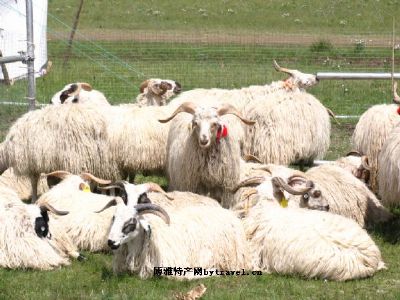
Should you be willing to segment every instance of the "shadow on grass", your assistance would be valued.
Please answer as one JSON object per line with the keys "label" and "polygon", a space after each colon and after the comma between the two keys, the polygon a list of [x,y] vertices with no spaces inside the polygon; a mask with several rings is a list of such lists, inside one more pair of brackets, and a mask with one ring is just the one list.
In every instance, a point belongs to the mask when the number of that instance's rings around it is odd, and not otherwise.
{"label": "shadow on grass", "polygon": [[369,232],[381,237],[384,241],[389,243],[392,244],[396,244],[400,243],[400,212],[398,211],[394,211],[394,218],[387,222],[381,224],[377,224],[372,227],[368,230]]}

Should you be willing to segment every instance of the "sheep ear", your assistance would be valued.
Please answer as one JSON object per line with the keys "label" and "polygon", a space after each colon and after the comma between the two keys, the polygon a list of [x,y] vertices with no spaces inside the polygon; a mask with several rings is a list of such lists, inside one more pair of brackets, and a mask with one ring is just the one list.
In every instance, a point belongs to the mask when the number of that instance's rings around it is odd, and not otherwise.
{"label": "sheep ear", "polygon": [[92,90],[92,86],[88,83],[80,83],[81,88],[86,91],[90,91]]}
{"label": "sheep ear", "polygon": [[118,203],[117,199],[115,198],[111,200],[100,210],[99,211],[95,211],[95,213],[99,213],[113,206],[116,206]]}
{"label": "sheep ear", "polygon": [[147,80],[146,80],[141,83],[139,88],[140,92],[140,93],[144,93],[145,89],[147,88],[150,81],[148,78]]}

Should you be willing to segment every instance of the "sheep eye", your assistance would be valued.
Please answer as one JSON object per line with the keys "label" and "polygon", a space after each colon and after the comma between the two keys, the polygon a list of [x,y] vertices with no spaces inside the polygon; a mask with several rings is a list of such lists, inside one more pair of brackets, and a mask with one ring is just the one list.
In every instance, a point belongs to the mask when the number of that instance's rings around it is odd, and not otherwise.
{"label": "sheep eye", "polygon": [[303,195],[303,199],[306,201],[310,200],[309,199],[309,195],[310,194],[306,193]]}
{"label": "sheep eye", "polygon": [[316,190],[313,194],[314,197],[317,198],[321,196],[321,192],[318,190]]}
{"label": "sheep eye", "polygon": [[134,231],[136,228],[136,223],[137,223],[136,219],[132,219],[131,221],[132,222],[127,224],[123,227],[122,232],[125,234],[129,234],[129,233]]}
{"label": "sheep eye", "polygon": [[72,101],[72,103],[77,103],[78,101],[77,97],[76,99],[75,97]]}

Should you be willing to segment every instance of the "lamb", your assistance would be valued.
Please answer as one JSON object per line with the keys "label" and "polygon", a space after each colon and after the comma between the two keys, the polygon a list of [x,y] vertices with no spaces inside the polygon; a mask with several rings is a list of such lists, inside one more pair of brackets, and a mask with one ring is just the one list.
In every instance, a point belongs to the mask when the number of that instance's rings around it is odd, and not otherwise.
{"label": "lamb", "polygon": [[223,119],[224,115],[231,114],[235,116],[247,125],[254,125],[253,121],[245,119],[232,105],[224,104],[218,108],[207,106],[199,106],[190,102],[185,102],[169,117],[159,121],[163,123],[168,122],[173,119],[179,114],[185,112],[175,119],[169,130],[167,148],[167,172],[170,190],[190,191],[196,193],[205,195],[209,193],[210,197],[221,201],[223,207],[229,207],[232,196],[230,191],[240,179],[240,160],[241,156],[240,141],[243,137],[243,132],[239,123],[227,116]]}
{"label": "lamb", "polygon": [[368,157],[371,169],[371,176],[370,181],[371,189],[376,193],[378,193],[378,158],[381,150],[390,133],[400,121],[399,110],[400,98],[397,94],[397,84],[395,81],[393,89],[394,95],[393,102],[396,104],[386,104],[374,105],[362,114],[355,128],[352,138],[352,142],[353,148]]}
{"label": "lamb", "polygon": [[167,104],[167,100],[173,96],[179,94],[181,91],[181,85],[179,82],[171,80],[155,79],[148,79],[141,83],[140,88],[140,93],[136,99],[136,103],[140,106],[163,106]]}
{"label": "lamb", "polygon": [[400,169],[398,161],[399,150],[400,140],[400,128],[398,124],[391,132],[384,143],[380,152],[378,156],[378,184],[379,194],[381,198],[382,204],[388,207],[395,207],[399,206],[400,196],[399,180],[400,176]]}
{"label": "lamb", "polygon": [[[13,268],[49,270],[62,266],[69,265],[69,260],[63,247],[58,242],[51,238],[48,221],[49,221],[47,212],[50,211],[56,214],[63,215],[69,213],[56,210],[51,205],[45,204],[39,206],[25,204],[18,199],[16,193],[14,198],[3,194],[3,189],[1,189],[0,196],[0,225],[0,267],[15,269]],[[52,227],[51,232],[54,233]]]}
{"label": "lamb", "polygon": [[101,91],[94,90],[90,84],[81,82],[73,83],[68,84],[60,91],[55,94],[51,99],[50,104],[59,105],[63,104],[76,103],[102,105],[110,106],[110,105],[103,93],[99,92]]}
{"label": "lamb", "polygon": [[[144,185],[137,185],[134,191],[136,195],[125,204],[119,197],[109,202],[101,211],[116,205],[113,224],[109,236],[108,245],[114,250],[113,263],[113,269],[115,273],[127,272],[137,274],[143,279],[154,275],[154,270],[158,267],[173,266],[177,268],[191,268],[191,272],[176,274],[175,279],[192,279],[196,278],[193,272],[194,268],[228,270],[249,269],[246,238],[241,224],[232,212],[219,207],[211,206],[187,206],[180,208],[163,208],[152,203],[136,204],[140,195],[147,190]],[[153,217],[147,214],[156,214],[159,218]]]}
{"label": "lamb", "polygon": [[15,174],[19,176],[27,176],[31,179],[32,191],[32,202],[37,200],[37,183],[41,173],[48,173],[60,169],[76,173],[86,171],[100,177],[116,180],[120,178],[120,174],[109,150],[109,140],[107,128],[107,120],[102,109],[92,105],[85,104],[79,105],[67,104],[59,107],[53,106],[48,106],[43,109],[29,112],[22,116],[11,126],[4,142],[6,155],[7,167],[13,167]]}
{"label": "lamb", "polygon": [[276,182],[278,178],[274,177],[271,182],[270,197],[264,197],[255,207],[251,208],[248,216],[244,219],[243,223],[252,253],[253,269],[260,269],[269,273],[292,274],[297,274],[303,277],[340,281],[369,277],[379,270],[386,269],[379,249],[366,232],[354,221],[344,217],[326,212],[292,208],[281,208],[276,201],[282,198],[283,194]]}

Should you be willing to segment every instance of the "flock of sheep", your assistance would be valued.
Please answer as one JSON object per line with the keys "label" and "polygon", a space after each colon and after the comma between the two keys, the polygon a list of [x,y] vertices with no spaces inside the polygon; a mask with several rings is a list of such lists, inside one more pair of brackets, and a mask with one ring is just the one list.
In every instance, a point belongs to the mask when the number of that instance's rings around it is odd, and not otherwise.
{"label": "flock of sheep", "polygon": [[[377,271],[385,268],[380,251],[365,229],[374,224],[388,221],[394,217],[387,208],[398,205],[400,169],[396,159],[400,140],[397,104],[372,106],[361,118],[352,137],[355,151],[334,161],[309,168],[306,172],[289,168],[289,164],[312,165],[313,161],[324,157],[330,143],[330,111],[304,89],[317,84],[316,76],[281,67],[274,61],[276,70],[289,74],[288,79],[261,86],[254,86],[238,89],[198,89],[182,92],[180,84],[172,80],[150,79],[143,82],[135,104],[110,105],[104,95],[86,83],[69,84],[53,96],[51,104],[42,109],[26,113],[12,125],[0,149],[0,221],[0,266],[7,268],[31,268],[45,270],[70,264],[70,258],[85,259],[79,251],[113,251],[113,269],[115,273],[128,272],[146,278],[153,276],[156,267],[201,268],[211,270],[255,270],[341,281],[371,276]],[[167,175],[169,185],[168,193],[155,183],[133,184],[136,173]],[[195,279],[194,273],[174,278]],[[32,198],[32,205],[21,202]]]}

